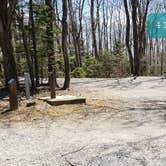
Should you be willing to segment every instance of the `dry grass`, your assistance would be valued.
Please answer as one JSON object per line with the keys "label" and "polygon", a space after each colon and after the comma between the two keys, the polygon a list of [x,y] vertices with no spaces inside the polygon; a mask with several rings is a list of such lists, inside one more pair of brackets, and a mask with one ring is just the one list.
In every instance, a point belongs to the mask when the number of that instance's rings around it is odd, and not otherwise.
{"label": "dry grass", "polygon": [[[120,108],[121,110],[123,102],[119,100],[87,100],[86,104],[67,105],[57,106],[51,106],[45,102],[41,101],[42,100],[37,100],[36,105],[35,105],[31,107],[26,107],[26,99],[19,104],[19,109],[14,111],[7,112],[2,114],[1,112],[0,117],[1,123],[0,121],[0,126],[2,126],[5,124],[9,123],[11,124],[19,122],[33,122],[40,121],[47,118],[51,120],[55,120],[57,118],[61,118],[76,114],[82,117],[85,117],[89,115],[108,112],[112,111],[117,112]],[[3,110],[7,109],[8,104],[8,101],[0,101],[0,110],[5,111]]]}

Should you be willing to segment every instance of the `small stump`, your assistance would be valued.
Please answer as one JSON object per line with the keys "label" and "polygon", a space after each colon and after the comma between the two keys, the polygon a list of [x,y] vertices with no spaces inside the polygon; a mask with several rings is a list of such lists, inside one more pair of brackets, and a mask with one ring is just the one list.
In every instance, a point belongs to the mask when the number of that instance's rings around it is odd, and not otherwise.
{"label": "small stump", "polygon": [[48,99],[46,102],[51,105],[55,106],[67,104],[81,104],[86,103],[86,98],[82,97],[72,96],[57,96],[56,98],[52,99]]}

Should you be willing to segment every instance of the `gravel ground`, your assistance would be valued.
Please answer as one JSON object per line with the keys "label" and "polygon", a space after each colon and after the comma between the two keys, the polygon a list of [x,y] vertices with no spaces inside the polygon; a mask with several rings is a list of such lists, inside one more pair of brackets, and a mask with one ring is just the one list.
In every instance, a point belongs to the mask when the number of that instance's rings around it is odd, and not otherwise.
{"label": "gravel ground", "polygon": [[[72,79],[71,90],[65,93],[81,95],[87,97],[87,105],[67,106],[59,106],[54,108],[45,104],[39,104],[32,109],[38,110],[38,114],[33,114],[27,109],[21,116],[17,116],[13,113],[1,116],[0,131],[0,166],[51,166],[138,166],[166,166],[166,112],[166,80],[156,77],[140,77],[135,80],[130,78],[114,79]],[[31,120],[20,121],[20,117],[27,117],[31,115]],[[56,117],[53,113],[47,110],[55,111]],[[23,110],[18,110],[19,114]]]}

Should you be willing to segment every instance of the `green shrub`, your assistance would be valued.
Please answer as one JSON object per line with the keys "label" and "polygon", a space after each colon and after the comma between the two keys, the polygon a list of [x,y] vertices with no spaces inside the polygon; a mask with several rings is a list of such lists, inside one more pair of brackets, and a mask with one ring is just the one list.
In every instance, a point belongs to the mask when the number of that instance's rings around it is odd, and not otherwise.
{"label": "green shrub", "polygon": [[122,76],[129,76],[131,74],[130,71],[130,63],[127,55],[123,55],[121,61],[121,70]]}
{"label": "green shrub", "polygon": [[150,66],[149,67],[149,75],[152,76],[160,76],[161,74],[161,66],[158,64],[154,64]]}
{"label": "green shrub", "polygon": [[91,77],[89,78],[96,77],[102,77],[103,73],[103,67],[102,63],[96,60],[95,57],[89,56],[87,57],[86,57],[84,66],[83,67],[86,73],[86,77]]}
{"label": "green shrub", "polygon": [[101,58],[101,62],[103,66],[103,72],[102,76],[104,77],[109,78],[112,72],[112,66],[111,55],[107,53],[105,53]]}
{"label": "green shrub", "polygon": [[82,78],[86,77],[86,73],[82,67],[77,67],[79,68],[75,68],[71,73],[71,76],[75,78]]}
{"label": "green shrub", "polygon": [[80,78],[81,77],[98,78],[102,77],[106,78],[115,77],[121,77],[128,76],[130,73],[130,64],[128,58],[128,57],[124,51],[122,49],[118,43],[114,49],[115,50],[111,53],[112,52],[103,52],[102,57],[101,55],[100,60],[96,60],[94,56],[87,56],[82,59],[82,67],[77,67],[76,69],[75,62],[75,56],[70,56],[70,60],[71,74],[72,77]]}
{"label": "green shrub", "polygon": [[69,59],[71,71],[73,71],[76,67],[76,65],[75,56],[71,55],[70,54]]}

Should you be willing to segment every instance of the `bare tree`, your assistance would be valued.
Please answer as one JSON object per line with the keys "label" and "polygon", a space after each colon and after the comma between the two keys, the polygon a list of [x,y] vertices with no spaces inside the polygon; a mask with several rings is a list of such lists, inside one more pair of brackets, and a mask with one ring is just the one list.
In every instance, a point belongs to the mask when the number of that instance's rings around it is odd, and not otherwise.
{"label": "bare tree", "polygon": [[78,31],[79,31],[77,26],[77,22],[75,12],[74,12],[72,0],[68,0],[69,11],[71,24],[72,30],[71,29],[72,34],[74,47],[75,49],[76,65],[77,67],[81,66],[81,59],[80,44],[80,35]]}
{"label": "bare tree", "polygon": [[139,72],[143,70],[141,68],[140,70],[140,65],[141,59],[145,54],[145,39],[146,41],[145,32],[145,28],[147,15],[148,9],[150,2],[150,0],[139,0],[141,1],[135,0],[131,0],[132,14],[132,19],[133,35],[134,53],[134,75],[138,76],[143,72]]}
{"label": "bare tree", "polygon": [[96,24],[94,16],[94,0],[91,0],[90,8],[91,18],[91,23],[92,37],[92,50],[94,54],[96,59],[99,59],[98,48],[97,47],[96,32]]}
{"label": "bare tree", "polygon": [[97,9],[96,13],[97,23],[98,30],[97,28],[98,32],[98,41],[99,51],[99,55],[101,55],[102,51],[102,44],[101,31],[101,27],[100,23],[101,25],[100,20],[100,8],[102,0],[96,0]]}
{"label": "bare tree", "polygon": [[134,74],[134,66],[133,57],[130,45],[130,18],[129,11],[128,7],[127,0],[124,0],[124,4],[126,16],[126,46],[128,50],[129,59],[130,63],[130,66],[131,74]]}

